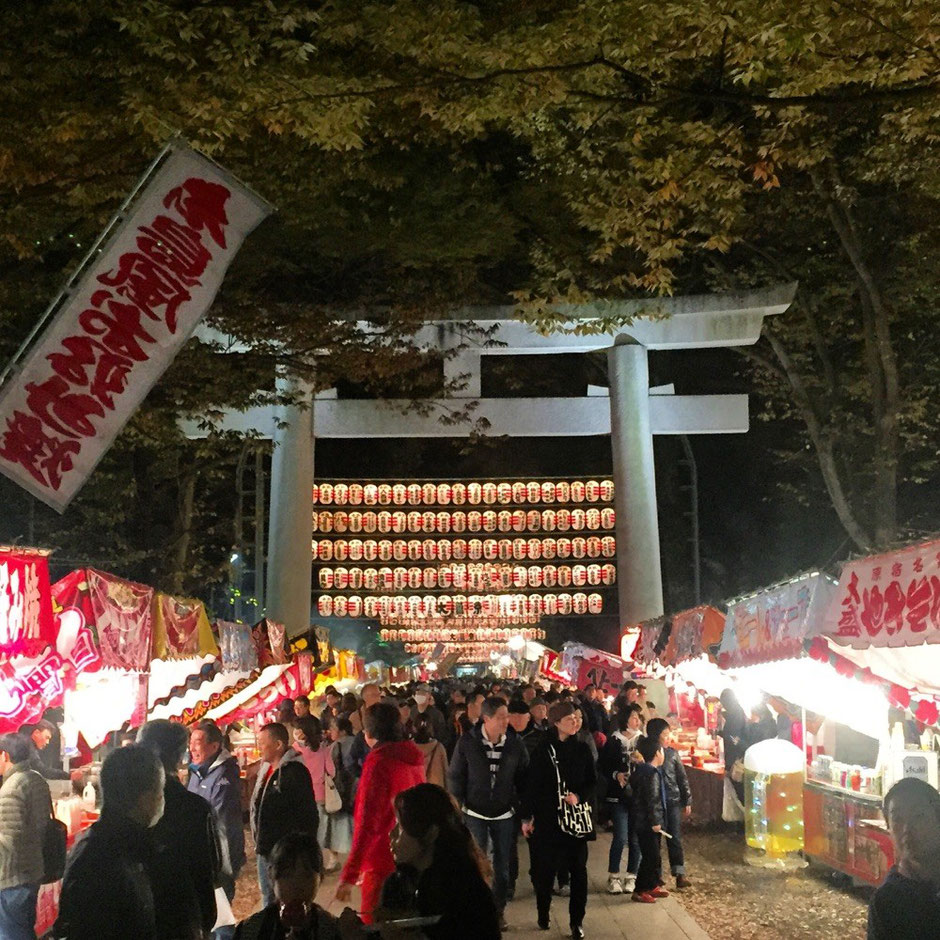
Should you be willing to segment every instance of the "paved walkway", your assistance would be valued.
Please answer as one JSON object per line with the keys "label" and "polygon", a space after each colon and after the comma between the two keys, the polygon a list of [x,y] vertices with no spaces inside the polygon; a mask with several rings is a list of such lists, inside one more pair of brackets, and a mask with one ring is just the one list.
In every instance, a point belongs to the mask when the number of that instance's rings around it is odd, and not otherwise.
{"label": "paved walkway", "polygon": [[[610,835],[603,832],[590,847],[588,867],[589,893],[584,927],[587,940],[709,940],[708,936],[683,907],[678,892],[652,905],[632,903],[630,895],[610,895],[606,893],[607,861]],[[537,928],[535,902],[530,880],[524,873],[528,871],[528,847],[520,842],[520,878],[517,884],[515,900],[508,905],[506,914],[510,929],[505,935],[506,940],[548,940],[569,936],[567,898],[553,898],[551,931],[541,931]],[[339,913],[339,905],[332,901],[338,876],[333,873],[326,878],[317,899],[322,906],[334,913]]]}

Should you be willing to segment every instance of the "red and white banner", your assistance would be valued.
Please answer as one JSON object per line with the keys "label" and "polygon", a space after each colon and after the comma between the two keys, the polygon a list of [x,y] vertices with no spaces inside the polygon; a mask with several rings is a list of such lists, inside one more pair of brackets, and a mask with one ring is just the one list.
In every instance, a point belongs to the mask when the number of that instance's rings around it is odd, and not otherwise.
{"label": "red and white banner", "polygon": [[269,206],[211,162],[184,147],[175,146],[144,189],[114,237],[88,268],[19,370],[0,393],[0,471],[59,512],[64,511],[137,407],[177,354],[211,304],[228,267],[244,239],[270,211]]}
{"label": "red and white banner", "polygon": [[940,643],[940,541],[932,541],[887,554],[852,561],[843,568],[836,599],[830,605],[826,623],[826,632],[834,641],[857,648],[917,646],[927,643]]}

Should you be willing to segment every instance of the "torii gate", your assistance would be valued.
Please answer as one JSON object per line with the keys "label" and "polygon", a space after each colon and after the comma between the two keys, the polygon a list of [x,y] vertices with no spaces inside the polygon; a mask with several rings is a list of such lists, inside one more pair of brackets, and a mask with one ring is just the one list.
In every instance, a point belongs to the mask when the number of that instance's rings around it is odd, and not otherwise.
{"label": "torii gate", "polygon": [[[748,395],[676,396],[672,386],[649,388],[648,351],[751,345],[759,339],[764,317],[784,312],[794,299],[796,283],[730,295],[704,295],[665,299],[652,304],[639,301],[603,302],[558,308],[568,330],[600,319],[638,317],[631,326],[606,334],[577,334],[562,331],[543,336],[513,316],[512,307],[458,309],[421,327],[415,338],[421,346],[459,352],[444,361],[445,381],[463,377],[466,387],[441,403],[479,402],[474,416],[487,418],[493,434],[519,437],[611,435],[615,496],[620,623],[633,624],[664,614],[653,446],[653,434],[745,433],[748,429]],[[407,412],[408,401],[339,400],[334,389],[316,394],[288,379],[279,385],[301,399],[291,407],[271,406],[226,415],[223,426],[229,430],[253,431],[273,440],[266,604],[270,616],[297,631],[309,624],[313,584],[310,551],[315,438],[455,437],[469,434],[469,428],[442,424],[435,415]],[[610,390],[590,386],[586,397],[489,399],[481,398],[480,368],[482,355],[584,353],[607,348]],[[468,348],[456,325],[471,321],[495,328],[491,338],[503,345],[496,348]],[[194,422],[184,428],[191,438],[203,435]],[[657,319],[643,317],[653,307]]]}

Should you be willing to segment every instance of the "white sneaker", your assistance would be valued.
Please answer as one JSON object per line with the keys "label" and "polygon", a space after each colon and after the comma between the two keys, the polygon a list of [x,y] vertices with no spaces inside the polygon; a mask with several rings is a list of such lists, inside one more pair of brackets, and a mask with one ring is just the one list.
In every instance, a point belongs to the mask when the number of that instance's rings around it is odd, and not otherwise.
{"label": "white sneaker", "polygon": [[634,893],[635,889],[636,875],[629,874],[621,879],[621,888],[623,893]]}
{"label": "white sneaker", "polygon": [[615,875],[609,875],[607,882],[607,892],[610,894],[622,894],[624,890],[622,883],[619,877]]}

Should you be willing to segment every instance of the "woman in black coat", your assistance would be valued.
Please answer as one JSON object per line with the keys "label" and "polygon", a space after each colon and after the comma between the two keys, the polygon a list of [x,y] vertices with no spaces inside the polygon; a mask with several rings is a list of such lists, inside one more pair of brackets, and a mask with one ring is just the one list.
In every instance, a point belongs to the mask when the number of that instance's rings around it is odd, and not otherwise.
{"label": "woman in black coat", "polygon": [[744,797],[743,780],[735,781],[731,776],[734,763],[743,757],[748,745],[745,737],[747,717],[734,692],[730,689],[725,689],[720,696],[723,723],[719,734],[723,741],[725,774],[731,781],[739,799],[743,805]]}
{"label": "woman in black coat", "polygon": [[[584,936],[582,924],[586,908],[588,842],[595,839],[591,811],[597,785],[596,768],[589,748],[577,738],[579,723],[575,707],[571,702],[560,701],[553,704],[549,712],[550,730],[532,757],[522,804],[523,832],[530,840],[531,875],[536,895],[539,928],[549,930],[552,888],[557,870],[570,870],[569,916],[572,936],[579,939]],[[583,826],[580,836],[562,830],[560,818],[562,800],[579,813]]]}

